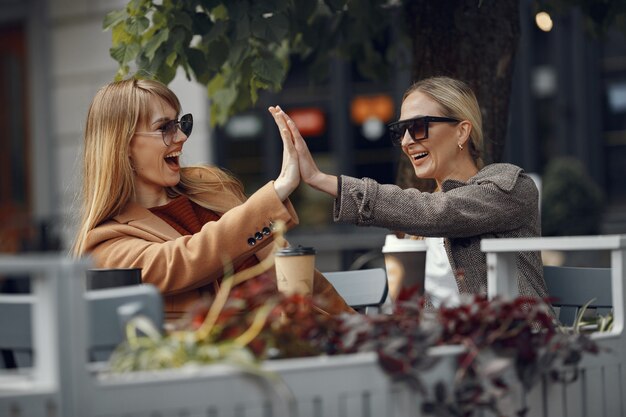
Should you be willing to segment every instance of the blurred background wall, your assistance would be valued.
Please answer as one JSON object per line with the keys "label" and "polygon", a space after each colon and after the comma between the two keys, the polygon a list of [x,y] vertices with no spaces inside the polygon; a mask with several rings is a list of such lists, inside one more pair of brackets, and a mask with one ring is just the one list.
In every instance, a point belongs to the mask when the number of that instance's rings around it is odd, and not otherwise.
{"label": "blurred background wall", "polygon": [[[74,200],[81,180],[80,158],[83,126],[90,101],[98,88],[112,80],[117,66],[109,54],[111,32],[102,32],[102,21],[107,11],[125,6],[124,0],[0,0],[0,251],[66,250],[71,244],[76,211]],[[558,170],[550,170],[550,164],[569,156],[580,163],[578,169],[594,191],[580,190],[583,198],[599,190],[600,196],[587,211],[561,216],[555,234],[574,233],[566,225],[594,220],[591,210],[598,210],[598,220],[591,233],[626,233],[626,37],[615,29],[602,39],[591,38],[585,31],[582,16],[575,8],[548,21],[537,18],[529,0],[521,0],[522,39],[518,48],[505,160],[519,165],[555,190],[576,187],[583,181],[560,185]],[[306,70],[295,62],[282,92],[262,95],[257,106],[214,130],[209,127],[208,99],[204,88],[180,76],[170,85],[182,101],[184,110],[194,113],[194,134],[185,147],[184,163],[213,163],[228,169],[243,180],[249,193],[277,175],[280,166],[281,144],[266,107],[278,103],[296,119],[321,166],[331,172],[370,177],[383,182],[394,182],[399,153],[387,140],[384,125],[398,116],[401,95],[410,82],[409,72],[398,68],[392,81],[374,82],[361,78],[351,62],[333,61],[329,80],[322,85],[310,86]],[[382,245],[387,230],[332,225],[330,198],[301,186],[293,197],[303,225],[289,234],[291,242],[315,246],[320,252],[318,267],[323,270],[345,269],[368,261]],[[580,197],[571,197],[570,205],[579,204]]]}

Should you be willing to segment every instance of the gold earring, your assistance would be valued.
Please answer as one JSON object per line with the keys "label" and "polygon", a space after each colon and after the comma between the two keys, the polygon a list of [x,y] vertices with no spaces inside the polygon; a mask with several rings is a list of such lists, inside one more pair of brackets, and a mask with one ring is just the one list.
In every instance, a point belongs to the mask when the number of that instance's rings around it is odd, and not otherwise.
{"label": "gold earring", "polygon": [[463,150],[463,148],[462,144],[458,143],[460,144],[458,144],[459,150]]}

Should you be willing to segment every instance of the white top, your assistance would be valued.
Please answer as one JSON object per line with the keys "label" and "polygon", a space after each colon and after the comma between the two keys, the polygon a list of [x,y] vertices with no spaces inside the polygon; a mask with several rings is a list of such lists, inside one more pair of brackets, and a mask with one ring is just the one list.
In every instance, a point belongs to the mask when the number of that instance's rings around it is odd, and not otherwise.
{"label": "white top", "polygon": [[458,305],[459,301],[459,293],[456,281],[444,247],[443,238],[428,237],[424,239],[427,246],[425,285],[425,292],[429,294],[433,305],[438,308],[444,300],[446,305],[451,306]]}

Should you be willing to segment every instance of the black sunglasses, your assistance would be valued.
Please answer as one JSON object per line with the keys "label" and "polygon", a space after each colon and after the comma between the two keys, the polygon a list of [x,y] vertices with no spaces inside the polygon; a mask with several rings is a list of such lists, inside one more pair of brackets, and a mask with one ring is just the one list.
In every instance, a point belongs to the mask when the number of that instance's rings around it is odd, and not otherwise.
{"label": "black sunglasses", "polygon": [[164,143],[166,146],[170,146],[173,142],[179,128],[185,136],[189,137],[193,128],[193,118],[192,114],[186,114],[181,116],[179,120],[170,120],[159,127],[159,132],[134,132],[137,134],[152,136],[161,135]]}
{"label": "black sunglasses", "polygon": [[447,117],[427,116],[421,116],[415,118],[398,121],[388,125],[391,141],[396,146],[401,146],[402,140],[407,129],[412,139],[415,141],[423,140],[428,138],[428,133],[429,123],[434,122],[454,122],[458,124],[459,120]]}

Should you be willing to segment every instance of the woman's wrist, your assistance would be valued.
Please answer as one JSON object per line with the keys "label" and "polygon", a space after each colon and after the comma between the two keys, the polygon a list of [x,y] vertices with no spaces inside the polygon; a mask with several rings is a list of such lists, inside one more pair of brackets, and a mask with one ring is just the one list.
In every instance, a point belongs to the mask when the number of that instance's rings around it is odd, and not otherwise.
{"label": "woman's wrist", "polygon": [[327,174],[320,172],[319,173],[310,178],[310,179],[307,183],[312,187],[318,190],[326,193],[334,197],[337,197],[338,183],[339,180],[337,176]]}
{"label": "woman's wrist", "polygon": [[274,181],[274,188],[276,192],[276,193],[281,201],[285,201],[289,196],[293,190],[291,186],[290,188],[286,183],[287,182],[280,180],[282,179],[278,179]]}

